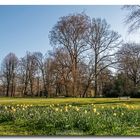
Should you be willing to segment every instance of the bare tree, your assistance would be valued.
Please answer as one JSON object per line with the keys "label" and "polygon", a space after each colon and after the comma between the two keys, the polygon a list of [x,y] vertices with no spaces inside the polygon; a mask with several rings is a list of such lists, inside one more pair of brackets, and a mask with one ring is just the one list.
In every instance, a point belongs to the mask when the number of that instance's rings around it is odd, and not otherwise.
{"label": "bare tree", "polygon": [[40,52],[37,52],[33,53],[33,58],[35,59],[38,69],[39,67],[40,72],[39,76],[43,77],[42,78],[43,84],[43,91],[45,96],[47,97],[48,96],[47,85],[46,77],[45,64],[44,65],[46,58],[47,57],[43,56],[44,55]]}
{"label": "bare tree", "polygon": [[56,92],[61,90],[61,92],[65,93],[62,95],[67,96],[69,96],[70,91],[70,87],[69,89],[71,83],[72,71],[70,58],[66,49],[67,48],[58,48],[54,50],[52,54],[51,52],[51,55],[53,59],[53,71],[56,76],[56,82],[58,90],[56,88]]}
{"label": "bare tree", "polygon": [[129,33],[133,31],[135,31],[140,28],[140,6],[138,5],[125,5],[127,6],[123,6],[123,9],[130,11],[129,12],[125,19],[125,23],[129,25],[129,30],[128,28]]}
{"label": "bare tree", "polygon": [[28,67],[28,62],[29,64],[28,60],[29,61],[27,54],[26,56],[20,59],[19,66],[19,77],[21,85],[21,89],[22,95],[23,96],[27,95],[28,85],[29,81],[29,77],[28,74],[29,76],[28,70],[29,72]]}
{"label": "bare tree", "polygon": [[119,51],[117,56],[118,58],[119,63],[119,67],[120,71],[124,72],[131,81],[133,81],[134,87],[137,87],[138,83],[139,85],[140,79],[140,44],[130,43],[126,43],[126,45],[125,43]]}
{"label": "bare tree", "polygon": [[[52,58],[48,57],[44,59],[44,72],[45,74],[44,75],[46,83],[44,84],[46,84],[47,94],[46,96],[49,97],[53,97],[52,93],[53,95],[52,91],[55,89],[52,89],[52,85],[54,84],[54,80],[53,76],[54,78],[53,73],[52,66],[53,62],[52,64],[53,61]],[[42,94],[43,94],[42,90],[41,93]]]}
{"label": "bare tree", "polygon": [[92,59],[93,57],[94,74],[95,80],[94,78],[95,84],[95,95],[99,94],[98,93],[98,76],[101,72],[103,70],[108,67],[114,63],[114,59],[113,58],[115,53],[117,49],[117,48],[121,42],[120,39],[120,35],[118,35],[118,33],[111,30],[109,24],[107,24],[106,20],[97,19],[93,18],[89,26],[89,34],[87,38],[87,42],[89,45],[93,54]]}
{"label": "bare tree", "polygon": [[34,91],[32,90],[34,90],[34,86],[36,75],[37,69],[37,65],[33,55],[29,52],[27,52],[26,56],[22,58],[21,57],[20,66],[20,73],[21,77],[20,77],[22,82],[23,88],[22,87],[23,91],[23,96],[27,95],[30,90],[30,94],[33,96],[34,95]]}
{"label": "bare tree", "polygon": [[83,90],[82,93],[81,97],[82,96],[83,97],[88,96],[87,93],[90,86],[92,87],[94,86],[90,84],[92,83],[94,79],[93,75],[94,77],[94,68],[93,63],[91,57],[92,56],[88,56],[90,57],[90,60],[82,63],[82,67],[81,68],[83,69],[81,73],[80,71],[81,76],[82,80],[81,78]]}
{"label": "bare tree", "polygon": [[34,82],[37,68],[35,59],[34,59],[33,55],[29,55],[28,58],[29,56],[29,63],[28,64],[29,68],[28,66],[29,70],[29,82],[31,95],[33,96],[34,94],[33,88],[34,84],[35,80]]}
{"label": "bare tree", "polygon": [[4,59],[3,61],[2,68],[4,78],[6,81],[6,96],[15,96],[16,80],[15,82],[16,76],[16,70],[18,63],[18,59],[14,53],[9,53]]}
{"label": "bare tree", "polygon": [[51,32],[50,33],[50,41],[52,45],[66,47],[69,55],[70,57],[72,68],[73,89],[73,96],[76,96],[77,90],[77,82],[78,64],[81,59],[81,55],[87,50],[87,44],[85,40],[86,35],[87,37],[88,21],[89,17],[86,15],[82,13],[80,14],[74,14],[62,17],[60,19],[57,23],[53,28]]}
{"label": "bare tree", "polygon": [[98,77],[99,83],[98,81],[99,91],[100,93],[99,94],[103,96],[104,93],[103,92],[104,88],[110,83],[111,83],[111,82],[113,78],[112,73],[108,68],[104,68],[106,69],[103,69]]}

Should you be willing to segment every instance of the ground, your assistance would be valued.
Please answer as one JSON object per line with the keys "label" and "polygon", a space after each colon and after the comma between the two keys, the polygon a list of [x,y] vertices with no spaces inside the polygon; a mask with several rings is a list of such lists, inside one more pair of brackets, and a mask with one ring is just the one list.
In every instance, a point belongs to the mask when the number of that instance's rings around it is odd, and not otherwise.
{"label": "ground", "polygon": [[[140,99],[119,100],[118,98],[47,98],[0,98],[1,113],[0,122],[0,135],[131,135],[129,136],[136,135],[140,135],[140,124],[139,126],[140,121],[139,117],[140,113],[139,114],[140,104]],[[81,121],[78,124],[71,126],[75,118],[72,120],[72,116],[77,117],[77,121]],[[100,125],[96,125],[96,127],[91,129],[90,123],[94,124],[98,121]],[[51,121],[49,117],[47,118],[48,114],[50,117],[55,116],[56,118],[55,120]],[[51,122],[55,121],[55,128],[51,123],[47,124],[49,120]],[[113,122],[111,126],[105,126],[109,124],[104,121]],[[53,110],[52,115],[46,113],[51,109]],[[34,114],[32,117],[28,118],[29,114]],[[107,115],[112,117],[109,117],[105,121],[105,118]],[[65,125],[60,128],[60,125],[63,125],[63,122]],[[100,118],[103,123],[100,124]],[[90,117],[93,119],[85,119]],[[46,126],[44,124],[46,118]],[[120,114],[125,115],[120,117]],[[124,126],[121,126],[123,121]],[[98,126],[104,124],[102,127]],[[67,118],[70,116],[69,121]],[[40,115],[43,118],[39,118]],[[94,119],[96,121],[93,123]],[[92,111],[93,109],[93,113],[91,113]],[[117,117],[117,113],[119,114]],[[65,124],[65,122],[69,122],[67,123]],[[121,132],[120,130],[121,127]]]}
{"label": "ground", "polygon": [[97,104],[103,104],[107,105],[118,104],[125,103],[132,104],[138,107],[140,107],[140,99],[138,98],[132,98],[128,100],[127,99],[111,98],[12,98],[8,97],[10,98],[0,98],[0,105],[6,105],[23,104],[31,104],[39,106],[47,106],[51,104],[63,104],[61,105],[67,104],[82,105],[86,105],[94,103]]}

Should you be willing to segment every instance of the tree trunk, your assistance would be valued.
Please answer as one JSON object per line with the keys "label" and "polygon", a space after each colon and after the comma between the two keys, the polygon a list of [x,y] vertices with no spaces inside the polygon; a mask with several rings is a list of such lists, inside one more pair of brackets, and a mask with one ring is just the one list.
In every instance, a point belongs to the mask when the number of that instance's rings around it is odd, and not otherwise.
{"label": "tree trunk", "polygon": [[76,97],[77,93],[77,66],[76,59],[74,59],[73,68],[73,97]]}
{"label": "tree trunk", "polygon": [[7,98],[9,95],[9,88],[10,84],[8,83],[7,82],[6,94]]}
{"label": "tree trunk", "polygon": [[47,86],[45,78],[45,73],[43,68],[41,68],[42,75],[43,85],[43,90],[47,99],[48,96]]}
{"label": "tree trunk", "polygon": [[[90,85],[91,83],[91,77],[90,79],[89,77],[88,82],[84,91],[82,95],[83,99],[84,98]],[[91,76],[91,75],[90,74],[90,76]]]}
{"label": "tree trunk", "polygon": [[98,81],[96,80],[98,80],[97,76],[98,78],[97,73],[97,67],[98,69],[97,62],[97,52],[95,50],[95,71],[94,69],[95,75],[95,87],[94,85],[95,89],[95,96],[99,95],[98,94]]}
{"label": "tree trunk", "polygon": [[29,82],[25,81],[23,94],[23,98],[27,93],[27,87],[28,83]]}
{"label": "tree trunk", "polygon": [[33,82],[34,81],[30,80],[30,84],[31,96],[33,96]]}
{"label": "tree trunk", "polygon": [[37,79],[37,95],[39,98],[40,94],[40,87],[39,76]]}
{"label": "tree trunk", "polygon": [[83,99],[84,98],[87,92],[89,86],[87,85],[82,95]]}
{"label": "tree trunk", "polygon": [[98,96],[98,86],[97,79],[97,75],[95,75],[95,96]]}
{"label": "tree trunk", "polygon": [[66,83],[65,85],[65,89],[66,97],[68,97],[68,89]]}

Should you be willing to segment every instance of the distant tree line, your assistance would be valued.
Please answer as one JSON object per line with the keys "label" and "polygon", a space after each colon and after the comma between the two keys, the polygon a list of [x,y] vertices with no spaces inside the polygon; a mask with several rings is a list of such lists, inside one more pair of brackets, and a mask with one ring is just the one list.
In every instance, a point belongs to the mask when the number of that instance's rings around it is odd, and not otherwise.
{"label": "distant tree line", "polygon": [[4,59],[1,65],[0,82],[0,96],[17,97],[26,97],[30,96],[32,97],[36,96],[41,97],[114,97],[123,96],[140,97],[140,44],[132,43],[124,43],[118,33],[112,30],[110,26],[105,19],[95,18],[91,18],[84,13],[76,13],[61,17],[56,24],[52,29],[49,34],[50,43],[53,49],[45,54],[45,55],[40,52],[27,52],[23,58],[19,58],[13,53],[9,53]]}

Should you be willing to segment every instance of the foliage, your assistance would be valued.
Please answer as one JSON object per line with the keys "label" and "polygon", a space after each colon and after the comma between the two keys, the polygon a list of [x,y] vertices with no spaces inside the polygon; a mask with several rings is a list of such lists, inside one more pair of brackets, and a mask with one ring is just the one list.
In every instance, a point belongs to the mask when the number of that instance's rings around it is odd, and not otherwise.
{"label": "foliage", "polygon": [[16,105],[2,105],[1,107],[0,118],[0,124],[7,123],[12,123],[10,124],[17,126],[13,129],[15,129],[19,127],[23,129],[24,127],[24,131],[28,132],[27,136],[28,135],[66,135],[68,134],[64,132],[70,132],[68,131],[77,132],[82,132],[82,135],[118,135],[116,136],[125,135],[130,135],[133,133],[127,132],[132,128],[139,128],[140,119],[140,111],[138,111],[135,105],[123,104],[118,104],[110,106],[104,105],[93,104],[89,104],[85,106],[80,106],[68,104],[63,105],[57,104],[51,104],[48,106],[35,106],[27,104],[18,104]]}

